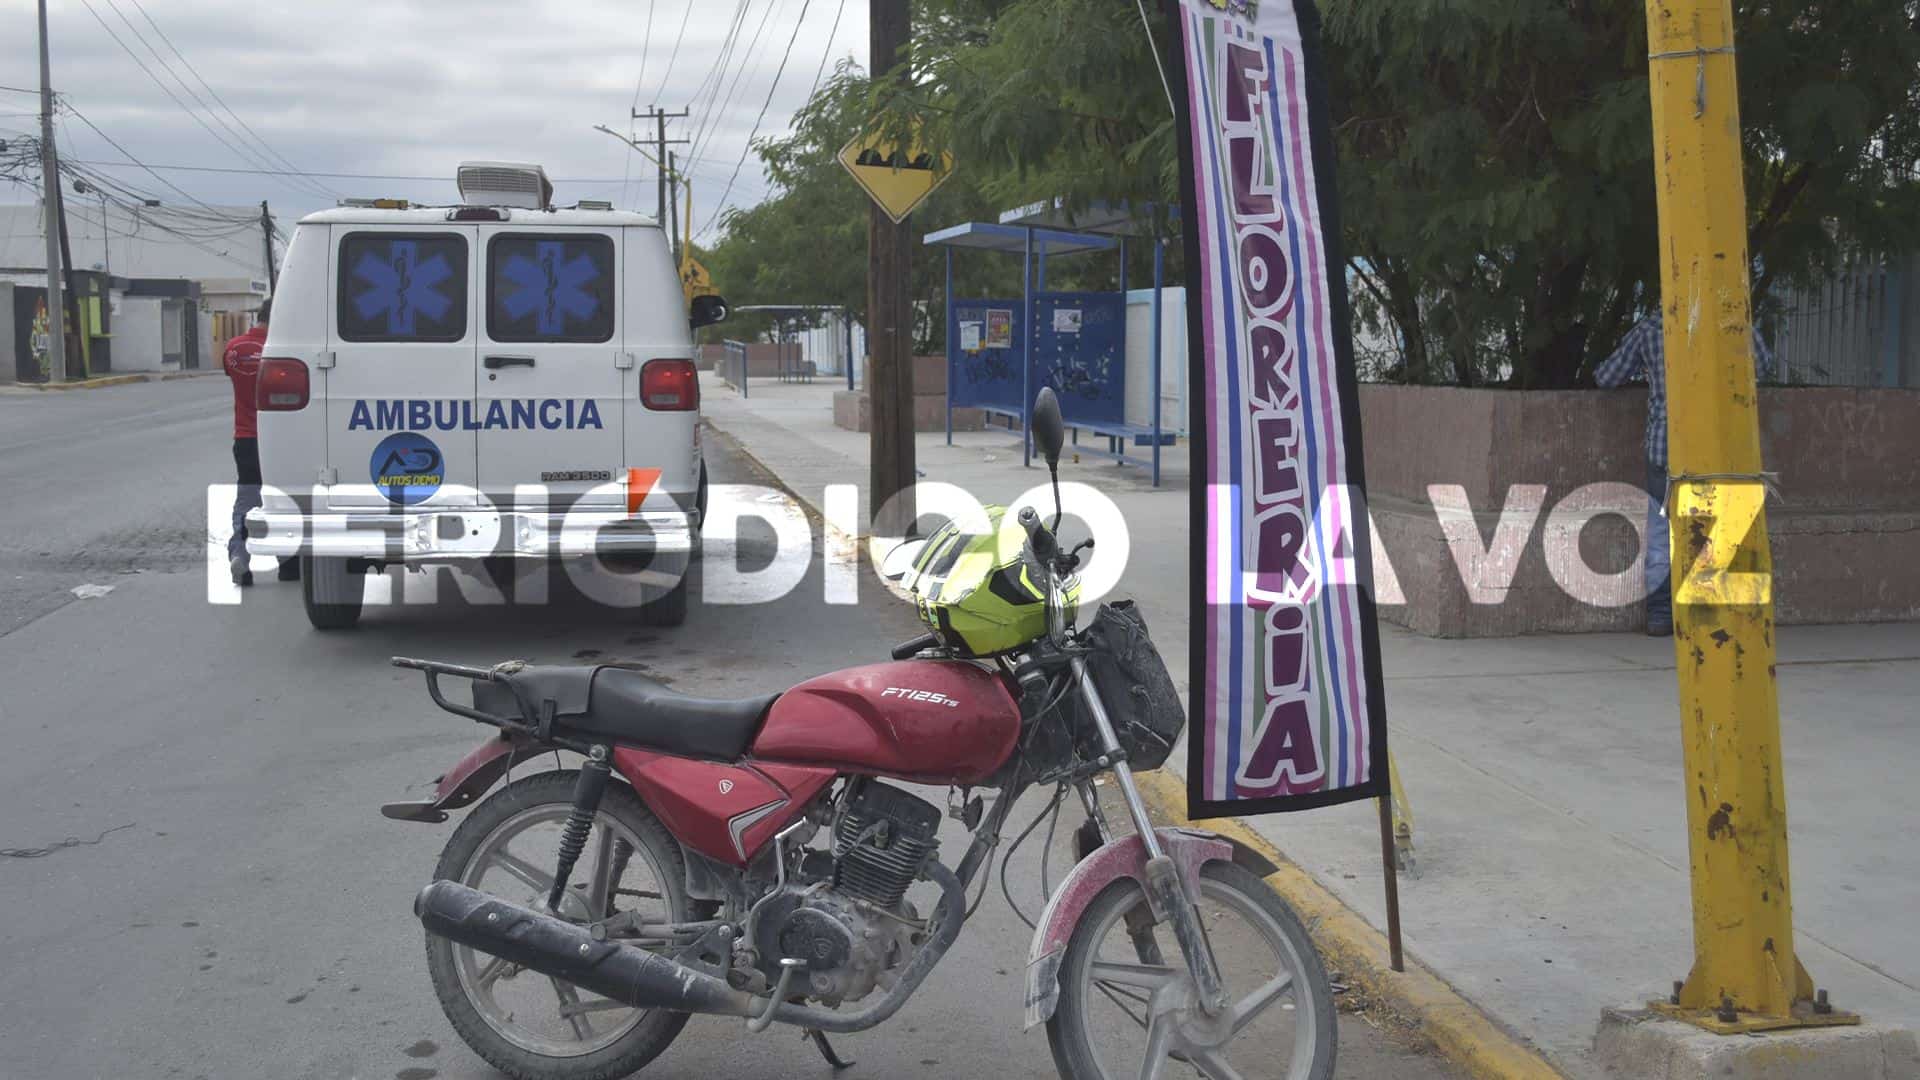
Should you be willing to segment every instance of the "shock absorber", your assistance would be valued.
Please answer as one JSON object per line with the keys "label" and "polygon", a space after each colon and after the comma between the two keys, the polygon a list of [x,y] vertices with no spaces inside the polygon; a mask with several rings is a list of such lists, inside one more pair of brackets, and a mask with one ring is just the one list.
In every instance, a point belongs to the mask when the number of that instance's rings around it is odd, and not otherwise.
{"label": "shock absorber", "polygon": [[584,848],[610,775],[609,753],[605,745],[595,745],[579,771],[575,785],[573,804],[563,830],[553,882],[547,901],[548,910],[558,914],[561,900],[569,885],[570,876]]}

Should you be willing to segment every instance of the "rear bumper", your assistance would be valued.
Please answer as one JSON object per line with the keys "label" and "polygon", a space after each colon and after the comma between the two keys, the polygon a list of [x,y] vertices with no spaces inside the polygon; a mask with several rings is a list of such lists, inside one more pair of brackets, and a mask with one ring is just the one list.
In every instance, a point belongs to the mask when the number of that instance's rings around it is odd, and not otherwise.
{"label": "rear bumper", "polygon": [[618,509],[586,510],[577,508],[563,514],[482,509],[454,509],[408,513],[307,513],[253,509],[247,516],[248,551],[254,555],[348,558],[388,563],[443,561],[502,557],[532,559],[644,556],[664,571],[685,563],[694,548],[698,516],[683,511],[659,511],[630,514]]}

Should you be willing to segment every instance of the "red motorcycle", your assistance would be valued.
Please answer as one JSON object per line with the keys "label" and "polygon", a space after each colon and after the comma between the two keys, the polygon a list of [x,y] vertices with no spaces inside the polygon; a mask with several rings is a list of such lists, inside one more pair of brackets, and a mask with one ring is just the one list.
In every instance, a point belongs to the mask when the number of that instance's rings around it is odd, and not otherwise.
{"label": "red motorcycle", "polygon": [[[988,868],[1017,799],[1031,787],[1052,788],[1050,800],[1007,850],[1006,858],[1075,791],[1088,818],[1073,834],[1079,858],[1040,913],[1025,974],[1025,1025],[1045,1022],[1058,1073],[1071,1080],[1163,1077],[1176,1061],[1217,1080],[1258,1075],[1325,1080],[1334,1070],[1334,1006],[1325,970],[1301,921],[1262,879],[1275,868],[1244,846],[1208,832],[1152,827],[1132,774],[1166,759],[1185,721],[1170,678],[1131,603],[1105,604],[1086,630],[1074,629],[1080,547],[1065,552],[1031,508],[1006,528],[993,510],[985,532],[951,523],[900,555],[902,580],[933,632],[893,649],[894,660],[817,676],[784,692],[736,700],[689,698],[624,668],[501,664],[487,669],[396,657],[395,665],[420,669],[438,706],[500,730],[439,779],[431,798],[384,806],[387,817],[440,823],[535,757],[561,749],[582,755],[581,766],[514,779],[466,816],[414,906],[426,930],[429,973],[448,1020],[480,1057],[521,1080],[581,1080],[630,1074],[662,1053],[694,1013],[743,1017],[750,1033],[780,1024],[804,1028],[831,1066],[843,1067],[826,1035],[865,1031],[891,1018],[937,967],[979,902],[968,891]],[[952,869],[939,856],[940,808],[887,779],[951,787],[948,812],[966,825],[972,840]],[[1034,437],[1055,469],[1064,430],[1052,391],[1043,390],[1034,415]],[[1095,787],[1102,775],[1118,786],[1132,831],[1112,829]],[[449,701],[440,683],[447,676],[471,680],[472,705]],[[924,916],[906,894],[917,880],[939,893]]]}

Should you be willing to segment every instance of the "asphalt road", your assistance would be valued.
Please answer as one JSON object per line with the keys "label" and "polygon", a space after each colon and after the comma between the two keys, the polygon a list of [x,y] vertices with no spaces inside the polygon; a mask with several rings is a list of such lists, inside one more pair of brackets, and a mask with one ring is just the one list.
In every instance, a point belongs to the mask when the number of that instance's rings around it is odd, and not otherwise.
{"label": "asphalt road", "polygon": [[[482,664],[517,656],[545,662],[626,661],[688,691],[721,695],[775,690],[819,671],[880,658],[918,624],[866,581],[860,606],[826,605],[817,551],[801,586],[782,600],[750,606],[696,606],[684,628],[655,631],[561,589],[539,608],[449,603],[370,610],[358,631],[323,635],[308,629],[296,588],[264,579],[235,606],[208,603],[206,484],[231,478],[225,380],[203,379],[58,394],[0,393],[0,729],[9,735],[0,784],[0,1078],[472,1078],[497,1076],[459,1042],[430,993],[412,901],[453,827],[389,822],[376,807],[422,787],[482,736],[476,726],[432,708],[417,677],[385,664],[396,653]],[[888,1026],[837,1042],[858,1063],[845,1078],[1053,1077],[1043,1032],[1019,1030],[1027,930],[994,894],[916,998]],[[646,1076],[748,1079],[830,1075],[812,1049],[790,1030],[749,1037],[739,1022],[698,1017]],[[1368,1017],[1342,1016],[1342,1077],[1449,1076],[1436,1059],[1377,1029]],[[745,529],[736,550],[710,542],[707,556],[751,568],[771,558],[772,531]],[[756,467],[710,435],[709,461],[715,483],[766,483]],[[1033,858],[1015,861],[1014,888],[1030,911],[1040,900]],[[107,595],[81,600],[69,590],[83,584],[113,585]]]}

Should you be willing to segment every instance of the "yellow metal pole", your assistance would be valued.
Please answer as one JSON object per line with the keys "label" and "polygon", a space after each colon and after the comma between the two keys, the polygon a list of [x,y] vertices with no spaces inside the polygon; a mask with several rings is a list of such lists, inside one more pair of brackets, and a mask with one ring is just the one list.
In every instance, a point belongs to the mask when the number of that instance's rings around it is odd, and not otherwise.
{"label": "yellow metal pole", "polygon": [[1813,1009],[1813,987],[1796,959],[1789,882],[1787,825],[1774,662],[1771,562],[1766,529],[1750,320],[1747,227],[1730,0],[1647,0],[1652,110],[1663,288],[1676,648],[1686,784],[1695,957],[1691,972],[1665,1011],[1722,1032],[1857,1021],[1857,1017]]}

